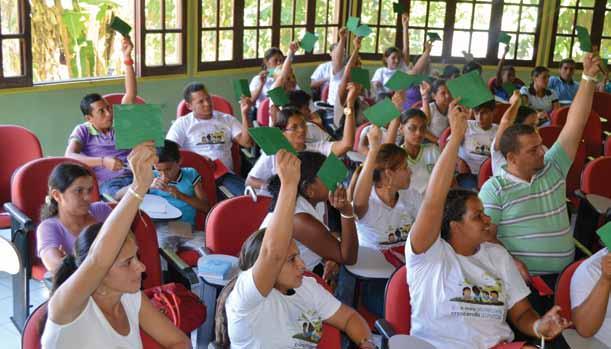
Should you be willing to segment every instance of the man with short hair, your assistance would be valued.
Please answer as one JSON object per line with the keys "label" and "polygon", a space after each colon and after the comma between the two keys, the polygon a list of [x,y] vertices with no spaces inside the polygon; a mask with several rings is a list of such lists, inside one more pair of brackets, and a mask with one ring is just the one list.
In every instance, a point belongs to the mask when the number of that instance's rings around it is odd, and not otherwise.
{"label": "man with short hair", "polygon": [[573,80],[573,76],[575,68],[575,60],[569,58],[563,59],[560,63],[559,76],[553,76],[549,78],[548,84],[548,88],[555,91],[560,101],[573,101],[579,87],[579,84]]}
{"label": "man with short hair", "polygon": [[587,54],[584,58],[583,82],[569,111],[566,123],[557,140],[546,154],[543,149],[541,137],[531,125],[517,124],[507,128],[501,136],[500,149],[507,162],[498,175],[490,178],[481,189],[479,196],[484,205],[486,215],[490,216],[496,230],[496,237],[491,237],[492,241],[501,242],[514,257],[524,278],[528,279],[528,273],[542,275],[543,279],[553,288],[557,274],[573,261],[575,249],[566,207],[566,177],[576,153],[586,123],[590,113],[600,61],[600,57]]}
{"label": "man with short hair", "polygon": [[217,184],[226,187],[234,196],[243,195],[245,187],[244,179],[234,173],[231,149],[234,141],[244,147],[251,147],[253,143],[248,131],[249,125],[248,114],[252,104],[250,98],[244,98],[240,101],[241,111],[241,123],[233,116],[214,110],[211,97],[204,85],[200,83],[191,83],[185,89],[183,95],[187,108],[192,112],[179,118],[173,123],[168,132],[166,138],[175,142],[183,148],[197,153],[212,160],[220,160],[230,172],[217,179]]}

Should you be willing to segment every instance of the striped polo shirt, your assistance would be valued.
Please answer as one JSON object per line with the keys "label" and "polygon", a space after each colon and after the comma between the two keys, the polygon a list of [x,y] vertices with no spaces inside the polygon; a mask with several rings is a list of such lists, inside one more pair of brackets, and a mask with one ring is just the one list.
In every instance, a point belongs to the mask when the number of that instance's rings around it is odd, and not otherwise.
{"label": "striped polo shirt", "polygon": [[503,168],[498,176],[493,177],[485,183],[478,195],[483,202],[485,212],[497,226],[497,237],[512,255],[524,262],[532,274],[553,274],[561,272],[574,258],[574,245],[567,212],[565,179],[572,161],[557,141],[545,155],[544,168],[534,175],[529,183],[509,173]]}

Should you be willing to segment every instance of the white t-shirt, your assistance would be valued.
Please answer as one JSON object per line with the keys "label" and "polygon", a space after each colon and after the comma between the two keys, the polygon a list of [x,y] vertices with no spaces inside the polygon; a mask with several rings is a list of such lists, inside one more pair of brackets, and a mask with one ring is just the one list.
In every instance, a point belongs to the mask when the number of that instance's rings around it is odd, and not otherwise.
{"label": "white t-shirt", "polygon": [[[322,224],[328,229],[327,225],[325,223],[325,219],[326,207],[325,202],[319,202],[316,206],[312,206],[305,198],[300,195],[297,198],[295,210],[295,215],[302,213],[308,214],[314,218]],[[316,266],[322,262],[322,258],[299,241],[295,239],[295,241],[300,252],[300,257],[303,261],[309,271],[312,271]],[[271,212],[266,215],[264,220],[261,224],[260,229],[267,227],[272,217],[273,213]]]}
{"label": "white t-shirt", "polygon": [[260,293],[255,284],[251,268],[239,275],[234,288],[228,297],[225,306],[228,324],[228,332],[232,349],[246,348],[251,349],[315,349],[322,335],[322,322],[332,317],[339,309],[342,304],[311,277],[304,277],[301,286],[295,289],[294,295],[286,295],[273,288],[266,298]]}
{"label": "white t-shirt", "polygon": [[217,111],[213,111],[212,117],[206,120],[196,118],[192,112],[183,117],[177,119],[171,126],[166,136],[166,138],[175,142],[182,148],[192,151],[209,158],[213,160],[220,159],[228,169],[233,170],[233,165],[231,153],[232,140],[239,136],[242,131],[242,125],[235,117]]}
{"label": "white t-shirt", "polygon": [[512,342],[514,335],[506,320],[507,313],[514,305],[529,295],[530,291],[517,270],[510,254],[500,245],[489,243],[482,243],[479,250],[473,256],[463,256],[456,253],[450,244],[440,237],[426,252],[417,255],[413,253],[411,243],[405,243],[407,278],[410,291],[412,312],[411,317],[412,324],[411,335],[424,339],[437,348],[468,349],[487,349],[503,341]]}
{"label": "white t-shirt", "polygon": [[468,125],[463,142],[459,149],[459,157],[467,163],[470,169],[472,174],[478,174],[482,163],[491,156],[491,147],[499,125],[494,124],[487,130],[482,129],[479,125],[479,122],[475,120],[468,120]]}
{"label": "white t-shirt", "polygon": [[130,325],[130,331],[128,335],[124,336],[116,332],[109,323],[102,311],[90,296],[85,308],[78,317],[69,324],[59,325],[48,319],[41,339],[42,349],[49,349],[59,348],[64,349],[76,349],[89,348],[93,349],[120,348],[131,349],[142,348],[139,325],[139,314],[141,303],[141,292],[134,293],[126,293],[121,296],[121,301]]}
{"label": "white t-shirt", "polygon": [[[493,176],[496,176],[501,174],[501,169],[507,164],[506,160],[499,148],[499,149],[492,149],[491,153],[492,172]],[[549,150],[545,145],[541,145],[546,153]],[[491,149],[494,145],[496,140],[494,137],[491,143]]]}
{"label": "white t-shirt", "polygon": [[[252,177],[267,182],[273,176],[277,173],[275,167],[275,155],[268,155],[262,152],[260,156],[248,174],[248,177]],[[331,152],[333,142],[323,141],[322,142],[310,143],[305,144],[305,151],[311,151],[320,153],[326,156],[328,156]]]}
{"label": "white t-shirt", "polygon": [[331,140],[331,136],[319,126],[316,124],[311,122],[307,122],[306,125],[307,125],[306,144],[309,143],[313,143]]}
{"label": "white t-shirt", "polygon": [[447,115],[442,114],[437,107],[436,102],[430,102],[429,105],[431,116],[430,124],[427,126],[430,132],[438,138],[444,130],[449,126],[449,121]]}
{"label": "white t-shirt", "polygon": [[[599,280],[601,275],[601,266],[602,258],[609,253],[608,248],[603,248],[583,262],[576,270],[571,280],[570,290],[571,300],[571,307],[574,309],[585,301],[589,296],[591,292]],[[594,337],[603,343],[611,346],[611,295],[609,295],[609,299],[604,320],[601,327],[596,333]]]}
{"label": "white t-shirt", "polygon": [[412,172],[410,188],[412,188],[422,194],[424,193],[428,183],[430,175],[436,162],[440,155],[439,149],[437,145],[432,143],[426,143],[420,145],[420,151],[415,159],[411,158],[408,154],[408,165]]}
{"label": "white t-shirt", "polygon": [[[256,101],[256,107],[259,108],[261,102],[266,98],[267,98],[267,92],[272,86],[275,80],[273,77],[268,76],[258,97]],[[249,85],[250,92],[254,91],[260,86],[261,82],[259,75],[255,75],[252,79]],[[277,68],[281,70],[281,67]]]}
{"label": "white t-shirt", "polygon": [[[369,125],[364,127],[359,136],[359,147],[364,145],[367,138],[367,135],[372,126],[371,124]],[[385,127],[381,127],[380,129],[382,133],[382,141],[383,141],[387,138],[388,132],[388,131]],[[396,139],[394,143],[398,145],[399,143],[400,145],[400,136],[398,132],[397,135]]]}
{"label": "white t-shirt", "polygon": [[528,106],[538,111],[541,110],[547,113],[551,113],[553,107],[553,103],[558,102],[559,98],[554,90],[546,89],[544,96],[540,97],[536,95],[533,90],[531,90],[529,86],[525,85],[520,89],[520,95],[527,96],[528,102]]}
{"label": "white t-shirt", "polygon": [[326,102],[331,105],[335,106],[337,97],[338,90],[343,76],[343,71],[344,73],[343,67],[335,74],[333,74],[332,66],[328,73],[329,81],[329,90],[328,97]]}
{"label": "white t-shirt", "polygon": [[380,249],[385,249],[397,246],[404,245],[412,224],[416,217],[422,200],[422,195],[413,189],[400,190],[398,193],[399,197],[394,207],[390,207],[380,199],[375,189],[373,187],[368,202],[368,209],[365,215],[361,218],[357,220],[356,224],[359,241],[359,245],[369,247]]}
{"label": "white t-shirt", "polygon": [[390,69],[386,67],[380,67],[375,71],[371,81],[373,83],[377,82],[381,83],[382,87],[382,92],[389,93],[393,92],[392,90],[383,85],[394,75],[397,70],[400,70],[407,73],[408,68],[404,62],[402,61],[399,65],[397,69]]}
{"label": "white t-shirt", "polygon": [[318,65],[316,69],[314,71],[311,76],[311,81],[315,81],[324,79],[328,80],[330,78],[332,67],[332,61],[329,61]]}

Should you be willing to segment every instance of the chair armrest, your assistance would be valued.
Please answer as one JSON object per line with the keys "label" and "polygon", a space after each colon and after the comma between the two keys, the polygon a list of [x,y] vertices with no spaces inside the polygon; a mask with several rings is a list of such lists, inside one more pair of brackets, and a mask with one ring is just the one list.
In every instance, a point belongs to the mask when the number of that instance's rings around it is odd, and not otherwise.
{"label": "chair armrest", "polygon": [[574,195],[580,199],[584,200],[585,198],[586,200],[586,197],[584,193],[579,189],[577,189],[574,191]]}
{"label": "chair armrest", "polygon": [[394,328],[384,319],[378,319],[375,323],[375,329],[387,340],[389,339],[396,334],[396,332]]}
{"label": "chair armrest", "polygon": [[13,232],[15,229],[24,233],[33,230],[34,226],[33,220],[24,213],[16,206],[9,202],[3,205],[5,211],[10,214],[13,228]]}
{"label": "chair armrest", "polygon": [[177,272],[183,278],[188,281],[190,285],[194,285],[200,282],[194,270],[181,259],[172,249],[168,248],[160,248],[160,252],[163,257],[168,263],[168,268],[173,270]]}

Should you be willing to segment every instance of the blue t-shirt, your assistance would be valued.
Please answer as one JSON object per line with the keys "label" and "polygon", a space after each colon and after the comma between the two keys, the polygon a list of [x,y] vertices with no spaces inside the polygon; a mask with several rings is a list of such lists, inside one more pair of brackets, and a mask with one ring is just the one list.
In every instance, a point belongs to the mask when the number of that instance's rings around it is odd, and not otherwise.
{"label": "blue t-shirt", "polygon": [[560,101],[572,101],[576,94],[579,87],[579,84],[572,80],[568,83],[564,81],[558,76],[550,76],[548,84],[548,88],[555,91]]}
{"label": "blue t-shirt", "polygon": [[[202,180],[197,171],[193,168],[188,167],[180,168],[180,172],[176,181],[169,182],[169,185],[175,186],[182,193],[191,197],[195,196],[195,185]],[[169,203],[177,208],[182,212],[182,216],[180,220],[194,225],[195,223],[196,209],[184,201],[174,198],[170,193],[157,189],[150,189],[150,194],[157,195],[165,198]],[[158,171],[154,171],[154,176],[159,177]]]}

